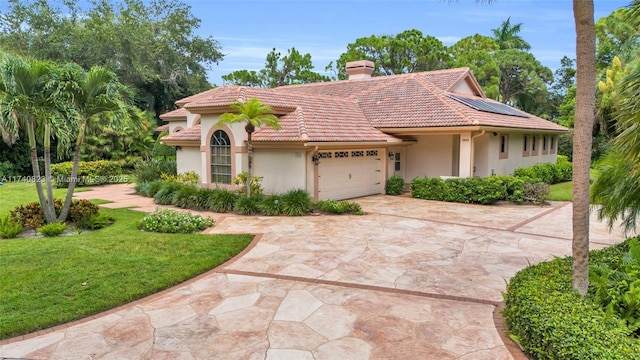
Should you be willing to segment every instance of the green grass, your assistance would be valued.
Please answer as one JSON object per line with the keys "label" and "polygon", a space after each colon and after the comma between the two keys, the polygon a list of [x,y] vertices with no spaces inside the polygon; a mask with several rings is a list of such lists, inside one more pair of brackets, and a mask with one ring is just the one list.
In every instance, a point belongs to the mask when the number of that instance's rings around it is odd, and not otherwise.
{"label": "green grass", "polygon": [[127,209],[100,209],[106,214],[114,217],[116,222],[107,228],[79,235],[52,238],[0,240],[0,268],[2,272],[0,279],[0,340],[32,332],[89,316],[121,305],[170,287],[215,267],[242,251],[251,241],[252,235],[165,234],[142,232],[136,229],[136,224],[145,214]]}
{"label": "green grass", "polygon": [[[566,182],[555,184],[550,186],[550,201],[572,201],[573,195],[573,185],[571,181]],[[596,180],[599,175],[599,171],[592,169],[590,173],[590,178],[592,183]]]}

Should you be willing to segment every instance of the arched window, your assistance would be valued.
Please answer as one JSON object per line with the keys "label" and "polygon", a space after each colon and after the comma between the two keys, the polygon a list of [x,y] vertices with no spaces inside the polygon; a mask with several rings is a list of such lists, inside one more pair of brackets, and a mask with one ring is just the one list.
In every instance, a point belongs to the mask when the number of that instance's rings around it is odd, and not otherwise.
{"label": "arched window", "polygon": [[216,130],[212,136],[210,143],[211,163],[211,182],[214,183],[231,184],[231,151],[230,140],[227,134],[221,130]]}

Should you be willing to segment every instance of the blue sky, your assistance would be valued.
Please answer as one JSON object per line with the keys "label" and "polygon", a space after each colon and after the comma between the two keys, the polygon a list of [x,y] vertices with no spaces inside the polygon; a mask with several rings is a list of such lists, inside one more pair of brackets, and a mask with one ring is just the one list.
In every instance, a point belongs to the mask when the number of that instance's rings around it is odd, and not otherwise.
{"label": "blue sky", "polygon": [[[284,1],[254,0],[184,0],[191,6],[194,15],[203,21],[197,33],[202,36],[212,36],[220,42],[225,58],[208,72],[211,84],[223,84],[221,76],[240,69],[257,70],[264,68],[266,55],[274,47],[283,54],[292,46],[302,53],[311,53],[316,72],[323,72],[326,65],[346,51],[346,46],[358,38],[373,35],[396,34],[408,29],[419,29],[423,34],[435,36],[446,45],[451,45],[461,38],[475,34],[491,35],[491,29],[496,28],[510,16],[512,23],[523,23],[521,36],[532,45],[531,51],[538,60],[553,70],[560,66],[560,59],[565,55],[575,58],[575,35],[572,4],[572,0],[493,0],[490,4],[466,0],[451,1],[445,0],[353,0],[339,1],[335,0],[315,1],[292,0]],[[628,5],[631,0],[594,0],[596,20],[609,14],[616,9]]]}

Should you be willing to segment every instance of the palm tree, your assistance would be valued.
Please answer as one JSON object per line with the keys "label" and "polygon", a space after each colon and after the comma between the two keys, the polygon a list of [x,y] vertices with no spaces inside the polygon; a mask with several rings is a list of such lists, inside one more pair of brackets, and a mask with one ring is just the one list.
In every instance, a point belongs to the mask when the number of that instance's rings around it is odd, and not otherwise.
{"label": "palm tree", "polygon": [[252,173],[253,154],[252,147],[252,134],[258,128],[265,125],[273,128],[279,131],[280,127],[278,118],[274,115],[271,107],[263,104],[258,98],[251,98],[245,102],[238,100],[231,104],[231,108],[237,111],[236,113],[225,113],[221,115],[217,125],[220,126],[233,123],[245,123],[245,129],[247,133],[248,168],[247,175],[247,181],[246,185],[247,197],[250,197]]}
{"label": "palm tree", "polygon": [[501,50],[510,49],[525,50],[529,50],[531,47],[529,43],[525,41],[522,37],[518,35],[521,30],[522,22],[511,26],[510,17],[500,25],[500,27],[491,30],[493,34],[493,38],[499,46]]}
{"label": "palm tree", "polygon": [[87,133],[95,134],[96,130],[101,128],[118,129],[130,124],[137,125],[140,119],[132,107],[132,94],[130,90],[119,82],[115,73],[98,66],[92,67],[89,71],[85,71],[75,64],[68,64],[63,67],[59,84],[60,93],[62,97],[67,97],[74,107],[76,114],[74,126],[75,134],[75,144],[73,162],[69,185],[62,210],[57,221],[63,221],[67,217],[76,183],[76,179],[83,145]]}
{"label": "palm tree", "polygon": [[[53,193],[50,164],[50,155],[51,137],[55,136],[58,141],[58,151],[62,152],[67,144],[69,137],[69,122],[72,112],[67,102],[60,98],[56,88],[55,73],[57,69],[53,64],[38,60],[26,60],[5,54],[0,54],[0,129],[4,141],[11,145],[16,141],[21,129],[25,131],[27,135],[30,149],[32,169],[38,195],[47,223],[56,222],[56,217],[53,199]],[[41,173],[39,168],[36,135],[43,137],[44,153],[45,180],[47,187],[47,195],[45,196],[41,181]]]}
{"label": "palm tree", "polygon": [[588,290],[589,212],[589,188],[590,180],[589,175],[590,167],[593,125],[595,120],[596,76],[596,53],[594,13],[593,0],[573,0],[573,9],[577,36],[576,45],[577,56],[576,93],[573,152],[573,212],[572,216],[573,236],[572,242],[573,268],[572,286],[580,295],[585,296]]}

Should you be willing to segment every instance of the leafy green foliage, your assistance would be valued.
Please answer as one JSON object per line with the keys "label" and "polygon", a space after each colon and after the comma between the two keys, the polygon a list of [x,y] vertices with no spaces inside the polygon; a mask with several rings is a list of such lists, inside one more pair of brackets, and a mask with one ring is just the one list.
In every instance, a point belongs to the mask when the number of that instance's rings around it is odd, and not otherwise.
{"label": "leafy green foliage", "polygon": [[151,182],[160,179],[163,174],[174,175],[176,174],[176,160],[149,159],[149,160],[140,161],[135,164],[133,173],[136,177],[137,183]]}
{"label": "leafy green foliage", "polygon": [[42,233],[45,237],[55,237],[60,235],[66,230],[67,226],[65,223],[64,223],[54,222],[56,223],[51,223],[41,226],[43,227],[37,228],[38,232]]}
{"label": "leafy green foliage", "polygon": [[[237,192],[240,194],[246,194],[247,172],[243,171],[235,177],[233,178],[232,182],[238,186]],[[262,186],[262,182],[263,176],[257,176],[253,175],[251,181],[251,194],[258,195],[262,194],[264,190]]]}
{"label": "leafy green foliage", "polygon": [[173,205],[173,201],[175,193],[181,189],[183,185],[173,182],[163,182],[162,186],[155,194],[153,198],[155,203],[162,205]]}
{"label": "leafy green foliage", "polygon": [[92,230],[96,230],[104,228],[111,225],[115,222],[115,219],[111,216],[102,212],[94,215],[89,219],[86,225],[86,229]]}
{"label": "leafy green foliage", "polygon": [[315,202],[314,207],[323,213],[336,214],[346,214],[363,215],[363,211],[359,203],[348,201],[322,200]]}
{"label": "leafy green foliage", "polygon": [[309,214],[312,210],[313,206],[313,203],[309,193],[304,190],[300,189],[295,189],[287,192],[281,195],[280,197],[282,214],[288,216],[301,216]]}
{"label": "leafy green foliage", "polygon": [[572,177],[572,164],[563,156],[559,156],[556,163],[540,163],[528,168],[518,168],[514,170],[514,176],[527,180],[529,182],[537,183],[554,184],[562,182],[571,181]]}
{"label": "leafy green foliage", "polygon": [[188,171],[188,172],[177,174],[169,174],[165,173],[161,175],[161,179],[166,182],[171,182],[186,185],[191,185],[196,186],[199,182],[199,175],[194,171]]}
{"label": "leafy green foliage", "polygon": [[15,221],[8,215],[0,217],[0,238],[5,239],[10,239],[14,238],[18,235],[23,231],[23,227],[20,223]]}
{"label": "leafy green foliage", "polygon": [[173,205],[183,208],[197,208],[199,200],[198,195],[201,189],[194,185],[186,185],[180,187],[174,194],[172,201]]}
{"label": "leafy green foliage", "polygon": [[204,230],[205,229],[214,225],[215,221],[211,217],[204,218],[199,215],[193,215],[189,213],[166,209],[158,209],[141,219],[138,225],[139,230],[164,233],[192,233]]}
{"label": "leafy green foliage", "polygon": [[[629,338],[630,331],[620,319],[605,312],[598,303],[581,297],[573,290],[571,285],[572,269],[571,258],[559,258],[526,268],[517,273],[509,282],[504,296],[505,300],[504,316],[510,327],[511,337],[519,343],[533,359],[634,359],[640,351],[640,343],[636,340]],[[592,251],[590,256],[592,264],[611,262],[613,258],[627,246],[623,243],[608,249]]]}
{"label": "leafy green foliage", "polygon": [[608,315],[616,316],[624,321],[627,325],[629,329],[636,337],[640,337],[640,246],[637,237],[628,241],[629,249],[624,255],[615,259],[610,263],[601,263],[590,266],[591,293],[595,301],[605,309]]}
{"label": "leafy green foliage", "polygon": [[283,214],[282,201],[281,196],[276,194],[271,196],[265,196],[262,201],[258,205],[259,209],[262,214],[268,216],[279,216]]}
{"label": "leafy green foliage", "polygon": [[261,194],[256,196],[249,197],[243,196],[238,196],[234,204],[234,211],[241,215],[254,215],[260,213],[260,206],[259,206],[262,201],[263,197]]}
{"label": "leafy green foliage", "polygon": [[[19,223],[26,228],[37,229],[43,226],[45,221],[43,212],[39,202],[33,202],[26,204],[17,206],[9,213],[12,221]],[[81,199],[82,200],[74,199],[71,204],[66,220],[67,221],[81,228],[88,228],[89,220],[94,216],[98,214],[99,210],[98,206],[87,200]],[[54,209],[58,215],[62,208],[62,201],[57,198],[54,201]]]}
{"label": "leafy green foliage", "polygon": [[[80,186],[95,185],[124,182],[128,181],[128,177],[122,175],[122,169],[121,164],[115,161],[97,160],[98,161],[80,162],[79,164],[76,184]],[[55,186],[64,188],[68,186],[71,181],[71,174],[73,162],[64,162],[52,165],[51,168],[54,184]]]}
{"label": "leafy green foliage", "polygon": [[165,136],[169,135],[169,131],[162,131],[158,136],[153,146],[152,153],[151,151],[152,156],[157,158],[161,158],[165,160],[168,158],[175,158],[176,154],[176,151],[174,147],[161,143],[161,139]]}
{"label": "leafy green foliage", "polygon": [[399,195],[403,193],[404,193],[405,186],[404,179],[399,176],[395,175],[393,176],[392,176],[388,179],[387,180],[385,184],[385,193],[388,195]]}
{"label": "leafy green foliage", "polygon": [[207,201],[206,208],[212,211],[220,213],[224,213],[233,210],[236,202],[238,200],[239,196],[235,193],[225,189],[218,188],[213,190]]}

